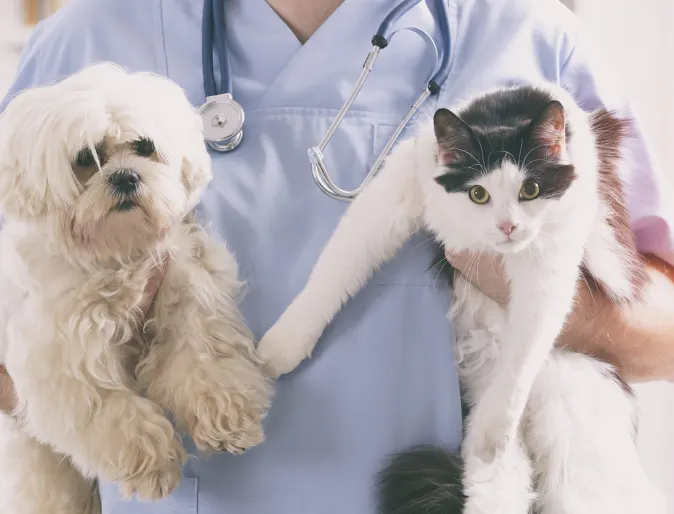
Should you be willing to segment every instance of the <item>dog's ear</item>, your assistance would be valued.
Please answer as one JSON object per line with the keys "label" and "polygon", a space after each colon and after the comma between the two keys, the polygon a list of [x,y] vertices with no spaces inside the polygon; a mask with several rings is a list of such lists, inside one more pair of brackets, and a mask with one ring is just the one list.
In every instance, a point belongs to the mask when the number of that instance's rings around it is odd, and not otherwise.
{"label": "dog's ear", "polygon": [[211,157],[208,152],[206,144],[202,136],[202,124],[201,117],[195,114],[194,122],[197,126],[198,130],[189,132],[192,140],[187,142],[186,151],[183,159],[181,171],[182,181],[188,195],[188,210],[191,210],[198,203],[201,192],[212,179]]}
{"label": "dog's ear", "polygon": [[69,102],[65,95],[55,93],[53,84],[27,90],[12,99],[0,117],[0,212],[8,218],[33,219],[41,217],[56,209],[63,209],[77,192],[77,183],[72,173],[68,150],[59,137],[69,131],[70,121],[65,114],[68,110],[57,108],[57,102]]}
{"label": "dog's ear", "polygon": [[34,146],[37,142],[36,131],[32,131],[28,121],[34,113],[34,109],[30,105],[30,92],[26,92],[13,99],[0,117],[0,211],[3,217],[9,218],[32,219],[42,216],[46,208],[45,200],[48,190],[46,175],[36,176],[35,170],[28,169],[35,166],[38,159],[37,150]]}

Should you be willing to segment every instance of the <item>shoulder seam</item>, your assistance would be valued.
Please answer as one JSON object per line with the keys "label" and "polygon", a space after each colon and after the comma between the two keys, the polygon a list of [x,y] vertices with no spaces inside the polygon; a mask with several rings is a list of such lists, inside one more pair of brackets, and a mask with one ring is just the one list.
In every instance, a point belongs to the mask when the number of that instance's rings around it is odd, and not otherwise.
{"label": "shoulder seam", "polygon": [[580,31],[579,27],[576,27],[576,32],[572,47],[560,70],[560,81],[564,74],[567,68],[575,53],[578,43],[580,36]]}
{"label": "shoulder seam", "polygon": [[164,26],[164,17],[163,0],[157,0],[157,18],[155,22],[155,26],[157,31],[157,35],[155,39],[157,64],[156,62],[157,72],[158,72],[168,77],[169,73],[168,66],[168,58],[166,48],[166,44]]}

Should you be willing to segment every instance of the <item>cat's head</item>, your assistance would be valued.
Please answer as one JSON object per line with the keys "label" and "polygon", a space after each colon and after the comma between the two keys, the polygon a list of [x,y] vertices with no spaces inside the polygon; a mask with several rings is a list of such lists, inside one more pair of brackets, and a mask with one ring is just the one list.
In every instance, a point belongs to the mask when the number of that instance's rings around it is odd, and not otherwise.
{"label": "cat's head", "polygon": [[434,188],[441,192],[434,194],[436,224],[439,218],[459,220],[461,227],[454,225],[452,238],[459,236],[461,246],[472,249],[483,249],[503,253],[513,253],[523,250],[537,238],[543,228],[555,215],[553,206],[566,192],[576,177],[567,149],[568,128],[562,103],[549,99],[534,109],[496,109],[482,105],[475,111],[467,111],[463,119],[447,109],[439,109],[434,116],[434,127],[437,146],[437,172],[434,178]]}

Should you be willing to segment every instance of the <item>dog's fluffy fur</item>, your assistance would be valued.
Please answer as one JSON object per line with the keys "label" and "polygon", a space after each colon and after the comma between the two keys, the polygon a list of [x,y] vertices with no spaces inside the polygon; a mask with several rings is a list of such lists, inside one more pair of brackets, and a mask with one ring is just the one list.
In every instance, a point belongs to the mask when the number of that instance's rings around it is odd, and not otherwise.
{"label": "dog's fluffy fur", "polygon": [[[0,202],[4,221],[0,237],[0,357],[13,379],[19,401],[15,416],[0,418],[0,510],[4,514],[82,514],[90,500],[93,476],[119,483],[124,495],[147,499],[164,498],[178,484],[185,453],[167,413],[201,450],[222,450],[238,453],[263,441],[262,423],[272,396],[271,382],[263,373],[249,332],[236,306],[241,285],[235,260],[224,245],[194,221],[191,213],[211,176],[210,159],[203,140],[201,119],[176,83],[148,73],[129,73],[111,64],[97,64],[57,83],[27,91],[12,100],[0,120]],[[143,324],[144,291],[158,263],[168,261],[163,281]]]}

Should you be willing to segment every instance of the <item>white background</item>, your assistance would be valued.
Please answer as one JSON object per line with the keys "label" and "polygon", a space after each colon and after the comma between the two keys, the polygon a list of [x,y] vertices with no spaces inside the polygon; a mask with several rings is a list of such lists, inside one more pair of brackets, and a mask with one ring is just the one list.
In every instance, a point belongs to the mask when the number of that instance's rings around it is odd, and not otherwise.
{"label": "white background", "polygon": [[[572,0],[574,8],[598,42],[626,88],[659,158],[674,184],[674,161],[671,157],[674,140],[674,77],[672,52],[674,48],[674,0]],[[669,514],[674,514],[674,384],[654,383],[637,387],[642,413],[639,438],[639,446],[643,461],[649,472],[669,496]],[[671,342],[674,346],[674,333]]]}
{"label": "white background", "polygon": [[[672,56],[674,49],[674,0],[564,0],[574,8],[598,42],[629,93],[634,106],[644,125],[658,155],[674,181],[674,166],[670,157],[674,138],[674,60]],[[659,383],[638,386],[639,404],[642,411],[639,440],[639,447],[646,469],[670,498],[670,514],[674,514],[674,385]],[[0,97],[10,84],[17,62],[19,49],[28,31],[20,23],[20,0],[0,0]]]}

